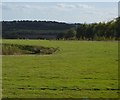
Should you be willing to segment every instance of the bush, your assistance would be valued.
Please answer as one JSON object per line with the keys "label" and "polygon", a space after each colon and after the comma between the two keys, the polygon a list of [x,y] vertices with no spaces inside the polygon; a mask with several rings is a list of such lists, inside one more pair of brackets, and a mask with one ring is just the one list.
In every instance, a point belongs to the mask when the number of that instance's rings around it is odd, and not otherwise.
{"label": "bush", "polygon": [[2,44],[2,54],[5,55],[13,55],[28,54],[52,54],[60,49],[57,48],[50,47],[36,46],[32,46],[24,45],[10,44]]}

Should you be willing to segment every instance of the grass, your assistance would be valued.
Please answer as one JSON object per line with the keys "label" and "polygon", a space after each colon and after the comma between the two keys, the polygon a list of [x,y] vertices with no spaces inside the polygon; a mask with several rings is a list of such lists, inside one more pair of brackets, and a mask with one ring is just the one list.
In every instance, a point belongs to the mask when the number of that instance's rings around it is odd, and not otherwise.
{"label": "grass", "polygon": [[3,71],[3,97],[6,98],[118,98],[118,47],[118,43],[116,42],[99,42],[93,41],[95,42],[81,41],[59,41],[37,40],[3,40],[3,43],[17,44],[22,45],[43,46],[50,47],[59,47],[60,51],[51,55],[30,55],[12,56],[6,55],[2,57],[3,63],[2,67]]}

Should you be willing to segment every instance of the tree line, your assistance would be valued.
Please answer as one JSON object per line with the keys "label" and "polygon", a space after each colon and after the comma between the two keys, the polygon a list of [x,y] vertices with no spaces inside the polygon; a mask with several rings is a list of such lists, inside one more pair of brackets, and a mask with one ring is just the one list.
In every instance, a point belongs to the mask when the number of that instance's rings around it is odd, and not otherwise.
{"label": "tree line", "polygon": [[63,30],[68,29],[72,27],[74,26],[72,24],[68,24],[63,22],[49,21],[41,21],[33,20],[35,21],[25,20],[18,21],[20,20],[16,21],[2,21],[2,30],[4,31],[6,31],[10,30],[8,31],[19,30]]}
{"label": "tree line", "polygon": [[87,24],[86,23],[82,24],[78,23],[72,24],[65,23],[52,21],[29,21],[25,20],[21,21],[2,21],[2,38],[21,39],[46,39],[69,40],[119,40],[120,38],[120,17],[119,17],[115,19],[107,22],[103,22]]}
{"label": "tree line", "polygon": [[117,18],[111,21],[104,23],[106,22],[95,23],[89,24],[85,24],[85,23],[78,26],[77,24],[76,27],[77,28],[73,28],[69,30],[65,33],[60,33],[57,35],[57,39],[66,39],[70,40],[70,39],[85,40],[119,40],[120,38],[120,17]]}
{"label": "tree line", "polygon": [[19,20],[21,21],[17,20],[19,21],[2,21],[2,38],[9,39],[56,39],[58,33],[67,32],[65,31],[75,26],[73,25],[75,24],[70,24],[62,22],[50,21],[41,21],[33,20],[35,21],[25,20]]}

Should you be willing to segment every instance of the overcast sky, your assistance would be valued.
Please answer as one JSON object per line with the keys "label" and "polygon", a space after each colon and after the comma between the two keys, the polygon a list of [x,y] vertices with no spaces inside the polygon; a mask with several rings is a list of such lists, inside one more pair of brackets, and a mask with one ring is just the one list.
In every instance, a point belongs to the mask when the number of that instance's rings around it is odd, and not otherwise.
{"label": "overcast sky", "polygon": [[119,2],[120,0],[0,0],[3,2]]}
{"label": "overcast sky", "polygon": [[107,21],[117,17],[118,15],[118,3],[116,2],[83,2],[85,3],[81,2],[43,2],[8,2],[6,1],[10,1],[9,0],[5,0],[6,2],[3,2],[2,5],[2,20],[39,20],[56,21],[60,21],[70,23],[85,23],[83,22],[89,23],[94,22]]}

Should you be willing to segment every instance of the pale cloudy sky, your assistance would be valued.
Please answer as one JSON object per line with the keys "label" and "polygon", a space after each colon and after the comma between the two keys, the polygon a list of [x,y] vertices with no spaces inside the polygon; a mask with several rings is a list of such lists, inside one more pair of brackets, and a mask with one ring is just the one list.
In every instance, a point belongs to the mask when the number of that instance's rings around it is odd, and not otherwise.
{"label": "pale cloudy sky", "polygon": [[6,2],[3,2],[2,5],[2,20],[39,20],[56,21],[60,21],[70,23],[85,23],[83,22],[89,23],[94,22],[107,21],[117,17],[118,15],[118,2],[8,2],[10,0],[5,0]]}
{"label": "pale cloudy sky", "polygon": [[119,2],[119,0],[0,0],[3,2]]}

